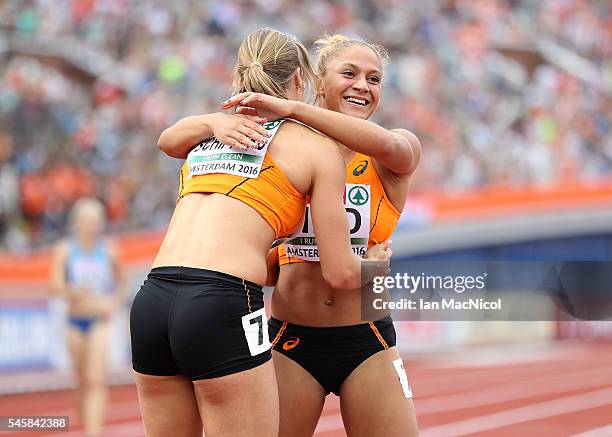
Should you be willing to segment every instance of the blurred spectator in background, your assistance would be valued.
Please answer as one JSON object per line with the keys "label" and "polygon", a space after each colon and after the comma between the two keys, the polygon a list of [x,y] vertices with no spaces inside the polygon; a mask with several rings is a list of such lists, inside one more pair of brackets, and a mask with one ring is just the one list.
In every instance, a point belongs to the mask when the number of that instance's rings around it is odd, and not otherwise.
{"label": "blurred spectator in background", "polygon": [[81,198],[76,203],[71,213],[72,235],[57,244],[51,267],[51,287],[56,294],[66,299],[68,306],[67,344],[77,382],[76,397],[79,414],[87,437],[100,436],[106,400],[106,374],[110,318],[125,305],[129,292],[121,261],[112,243],[104,239],[101,234],[105,223],[104,206],[98,200],[91,198]]}
{"label": "blurred spectator in background", "polygon": [[69,208],[80,196],[93,195],[105,201],[111,230],[161,227],[167,224],[176,196],[175,176],[179,164],[158,153],[154,143],[162,129],[185,115],[218,111],[218,103],[229,97],[231,72],[235,51],[244,34],[264,25],[292,32],[307,44],[325,32],[364,35],[388,47],[393,62],[389,65],[383,103],[375,121],[389,128],[404,126],[420,137],[427,156],[415,177],[412,191],[464,191],[489,186],[546,186],[574,181],[591,182],[609,178],[612,168],[611,108],[612,68],[611,2],[604,0],[548,0],[537,2],[518,0],[438,0],[423,2],[399,0],[313,0],[250,0],[162,1],[90,0],[86,1],[12,0],[0,2],[0,136],[6,145],[0,146],[1,186],[18,182],[19,192],[1,200],[0,247],[23,252],[50,242],[65,229]]}

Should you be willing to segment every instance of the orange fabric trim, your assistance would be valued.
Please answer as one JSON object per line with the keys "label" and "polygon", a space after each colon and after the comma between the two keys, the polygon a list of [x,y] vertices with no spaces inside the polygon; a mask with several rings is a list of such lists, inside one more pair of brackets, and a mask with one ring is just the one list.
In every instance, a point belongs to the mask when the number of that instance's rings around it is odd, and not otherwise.
{"label": "orange fabric trim", "polygon": [[272,342],[272,347],[274,347],[278,342],[282,336],[286,328],[288,322],[284,321],[281,327],[281,328]]}
{"label": "orange fabric trim", "polygon": [[386,342],[376,327],[373,322],[369,322],[369,325],[373,331],[375,335],[385,350],[389,348],[388,344]]}
{"label": "orange fabric trim", "polygon": [[245,282],[243,278],[242,281],[242,282],[244,286],[246,293],[247,298],[247,302],[249,313],[253,313],[252,312],[250,301],[250,296],[248,287],[247,287]]}

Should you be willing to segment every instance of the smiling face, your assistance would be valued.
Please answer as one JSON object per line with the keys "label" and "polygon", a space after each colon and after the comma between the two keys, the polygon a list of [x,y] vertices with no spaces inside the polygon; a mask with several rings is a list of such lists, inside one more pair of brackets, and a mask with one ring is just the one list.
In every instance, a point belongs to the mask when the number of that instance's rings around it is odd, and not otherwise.
{"label": "smiling face", "polygon": [[368,119],[376,110],[380,99],[381,93],[382,65],[377,55],[371,48],[358,44],[353,44],[341,50],[328,62],[325,74],[322,81],[321,97],[323,106],[330,110],[363,119]]}

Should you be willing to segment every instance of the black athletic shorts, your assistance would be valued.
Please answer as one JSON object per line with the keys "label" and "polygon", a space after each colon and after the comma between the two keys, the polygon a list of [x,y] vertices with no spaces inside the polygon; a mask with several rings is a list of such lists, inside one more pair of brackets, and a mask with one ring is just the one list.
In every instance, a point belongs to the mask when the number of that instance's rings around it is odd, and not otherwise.
{"label": "black athletic shorts", "polygon": [[339,395],[341,385],[352,372],[362,363],[371,356],[378,352],[396,345],[396,335],[391,317],[387,317],[378,321],[350,326],[328,327],[310,327],[293,324],[281,321],[272,317],[269,321],[269,330],[274,350],[290,358],[311,374],[319,383],[327,393],[332,392]]}
{"label": "black athletic shorts", "polygon": [[271,354],[264,308],[262,286],[221,272],[185,267],[158,267],[151,271],[135,298],[131,309],[130,324],[133,368],[139,373],[162,376],[183,374],[194,380],[224,376],[256,367],[271,359]]}

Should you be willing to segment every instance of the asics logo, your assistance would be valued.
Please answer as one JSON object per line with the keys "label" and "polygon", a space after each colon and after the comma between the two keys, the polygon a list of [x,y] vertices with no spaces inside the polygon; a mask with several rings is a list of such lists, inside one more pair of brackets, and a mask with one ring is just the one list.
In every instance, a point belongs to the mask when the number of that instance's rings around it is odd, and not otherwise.
{"label": "asics logo", "polygon": [[296,347],[300,343],[300,339],[297,337],[291,337],[286,341],[284,342],[282,346],[283,350],[287,351],[292,349]]}
{"label": "asics logo", "polygon": [[353,175],[355,176],[359,176],[363,174],[366,170],[368,166],[368,161],[366,160],[362,160],[353,170]]}

